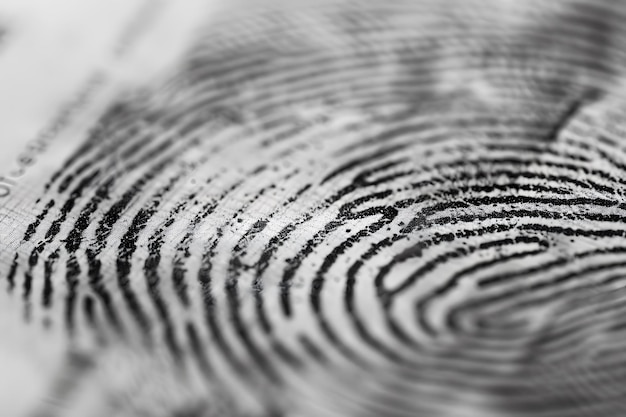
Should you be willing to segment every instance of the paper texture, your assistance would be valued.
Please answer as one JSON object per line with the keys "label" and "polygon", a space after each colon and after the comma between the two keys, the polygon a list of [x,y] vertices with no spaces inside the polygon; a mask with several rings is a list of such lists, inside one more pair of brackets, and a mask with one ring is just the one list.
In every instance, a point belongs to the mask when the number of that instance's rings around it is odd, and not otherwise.
{"label": "paper texture", "polygon": [[626,165],[626,35],[624,2],[607,0],[11,0],[0,0],[0,417],[497,417],[624,415],[624,284]]}

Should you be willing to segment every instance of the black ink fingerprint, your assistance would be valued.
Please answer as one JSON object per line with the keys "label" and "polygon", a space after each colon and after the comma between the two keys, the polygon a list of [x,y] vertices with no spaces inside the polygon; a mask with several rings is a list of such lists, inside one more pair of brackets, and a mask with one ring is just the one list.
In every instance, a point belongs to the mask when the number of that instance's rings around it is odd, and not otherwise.
{"label": "black ink fingerprint", "polygon": [[[624,79],[626,35],[619,23],[626,10],[620,2],[605,2],[398,1],[259,3],[225,9],[209,25],[168,80],[152,84],[140,95],[119,98],[84,141],[47,182],[37,214],[26,223],[22,247],[7,273],[9,291],[21,285],[29,319],[58,317],[72,344],[94,335],[104,353],[118,342],[147,359],[142,369],[146,389],[136,396],[111,382],[101,395],[116,398],[119,416],[139,411],[155,415],[217,415],[208,404],[225,404],[220,415],[305,416],[553,416],[622,415],[626,407],[621,383],[626,375],[621,355],[624,261],[626,168]],[[198,388],[194,403],[181,408],[179,391],[164,393],[149,378]],[[156,371],[164,359],[168,372]]]}

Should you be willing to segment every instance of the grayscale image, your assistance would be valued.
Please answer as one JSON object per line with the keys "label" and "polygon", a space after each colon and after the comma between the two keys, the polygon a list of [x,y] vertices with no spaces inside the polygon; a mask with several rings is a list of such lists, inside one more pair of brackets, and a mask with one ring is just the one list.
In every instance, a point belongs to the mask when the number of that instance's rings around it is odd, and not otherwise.
{"label": "grayscale image", "polygon": [[612,0],[0,0],[0,417],[621,417],[626,411],[626,2]]}

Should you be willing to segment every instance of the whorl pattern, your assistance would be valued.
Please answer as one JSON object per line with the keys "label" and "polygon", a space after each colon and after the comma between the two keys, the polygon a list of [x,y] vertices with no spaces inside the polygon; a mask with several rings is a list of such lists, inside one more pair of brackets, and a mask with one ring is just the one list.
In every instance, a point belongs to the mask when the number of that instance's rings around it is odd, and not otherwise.
{"label": "whorl pattern", "polygon": [[376,0],[369,1],[235,2],[212,19],[169,79],[119,99],[102,117],[81,146],[47,182],[37,203],[38,214],[25,222],[22,244],[4,273],[7,290],[20,301],[27,325],[64,333],[71,353],[61,391],[53,393],[67,410],[81,403],[81,386],[97,381],[95,416],[622,416],[626,411],[625,318],[626,236],[626,130],[623,85],[626,63],[626,4],[618,1]]}

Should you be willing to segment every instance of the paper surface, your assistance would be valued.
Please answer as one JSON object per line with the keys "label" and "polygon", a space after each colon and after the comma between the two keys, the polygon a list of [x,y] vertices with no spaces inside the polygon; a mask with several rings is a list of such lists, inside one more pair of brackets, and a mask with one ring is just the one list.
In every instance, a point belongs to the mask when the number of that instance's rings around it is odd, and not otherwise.
{"label": "paper surface", "polygon": [[509,1],[491,0],[151,0],[0,0],[0,417],[409,417],[624,416],[623,316],[626,197],[625,9],[622,2],[606,0]]}

